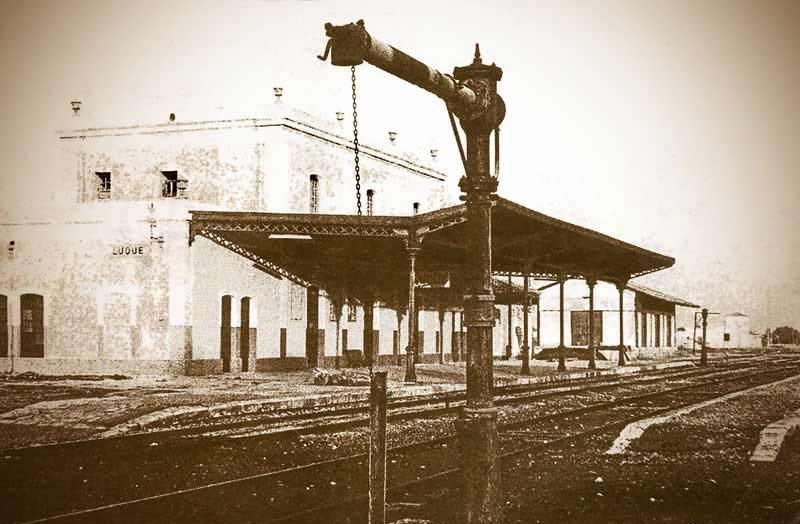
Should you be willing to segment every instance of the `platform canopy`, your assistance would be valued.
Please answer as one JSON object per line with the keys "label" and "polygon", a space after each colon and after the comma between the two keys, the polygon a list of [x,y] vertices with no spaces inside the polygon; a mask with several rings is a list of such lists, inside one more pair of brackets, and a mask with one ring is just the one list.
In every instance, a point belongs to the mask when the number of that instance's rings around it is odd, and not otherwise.
{"label": "platform canopy", "polygon": [[[326,289],[345,289],[355,297],[368,290],[383,298],[404,292],[408,282],[408,248],[420,248],[417,258],[417,278],[420,286],[460,289],[468,257],[466,205],[463,204],[413,216],[371,216],[213,211],[191,211],[190,242],[200,235],[251,260],[255,266],[271,274]],[[674,264],[674,259],[573,224],[542,214],[498,196],[492,209],[492,270],[495,275],[528,275],[537,279],[557,279],[560,273],[569,278],[594,278],[615,282],[667,268]]]}

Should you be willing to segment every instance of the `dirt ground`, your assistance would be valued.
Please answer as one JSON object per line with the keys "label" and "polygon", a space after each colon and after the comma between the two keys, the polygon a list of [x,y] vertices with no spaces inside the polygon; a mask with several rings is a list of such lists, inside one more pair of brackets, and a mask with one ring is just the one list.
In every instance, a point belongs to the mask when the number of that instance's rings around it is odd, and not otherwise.
{"label": "dirt ground", "polygon": [[781,386],[759,391],[699,410],[665,424],[651,427],[623,455],[605,455],[617,434],[595,437],[583,444],[532,457],[503,473],[505,523],[628,523],[669,522],[685,524],[800,524],[800,431],[796,431],[784,444],[775,463],[754,463],[749,460],[762,428],[800,407],[800,379]]}

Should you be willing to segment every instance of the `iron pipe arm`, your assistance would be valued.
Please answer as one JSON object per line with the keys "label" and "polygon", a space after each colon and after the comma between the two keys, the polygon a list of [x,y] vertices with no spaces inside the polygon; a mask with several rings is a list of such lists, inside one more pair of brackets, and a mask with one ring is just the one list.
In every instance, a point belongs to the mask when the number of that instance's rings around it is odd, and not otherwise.
{"label": "iron pipe arm", "polygon": [[330,53],[332,65],[345,66],[358,65],[365,61],[401,79],[419,87],[437,96],[456,109],[473,110],[478,103],[478,97],[472,89],[456,81],[453,77],[446,75],[403,52],[373,37],[365,30],[363,20],[337,27],[329,23],[325,24],[326,34],[330,38],[324,55],[317,58],[325,61]]}

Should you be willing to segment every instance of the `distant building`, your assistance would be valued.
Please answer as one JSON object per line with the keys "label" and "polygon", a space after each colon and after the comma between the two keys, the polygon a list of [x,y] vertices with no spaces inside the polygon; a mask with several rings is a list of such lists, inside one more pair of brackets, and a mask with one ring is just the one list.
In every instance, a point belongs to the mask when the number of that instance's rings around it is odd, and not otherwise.
{"label": "distant building", "polygon": [[756,347],[760,345],[755,343],[754,339],[750,332],[750,318],[742,313],[736,312],[723,317],[723,348],[731,348]]}
{"label": "distant building", "polygon": [[[695,308],[699,306],[685,300],[630,281],[623,294],[623,315],[624,345],[633,351],[632,356],[642,352],[676,348],[676,307]],[[584,281],[570,280],[565,283],[565,313],[564,318],[565,346],[586,347],[588,343],[588,287]],[[615,285],[607,282],[598,282],[595,288],[595,334],[594,338],[596,346],[614,347],[619,345],[619,293]],[[540,338],[542,347],[557,347],[559,343],[559,286],[553,282],[540,287],[539,306],[541,310]]]}

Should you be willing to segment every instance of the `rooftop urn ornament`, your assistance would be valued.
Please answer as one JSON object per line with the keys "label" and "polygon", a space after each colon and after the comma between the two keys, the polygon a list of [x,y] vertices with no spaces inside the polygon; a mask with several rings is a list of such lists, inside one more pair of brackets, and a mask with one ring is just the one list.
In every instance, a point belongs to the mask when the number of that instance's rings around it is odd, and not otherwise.
{"label": "rooftop urn ornament", "polygon": [[338,111],[336,113],[336,119],[338,122],[342,122],[344,119],[344,112]]}
{"label": "rooftop urn ornament", "polygon": [[75,116],[79,116],[79,112],[81,108],[81,101],[79,100],[74,100],[70,102],[70,104]]}
{"label": "rooftop urn ornament", "polygon": [[430,156],[435,160],[438,156],[438,149],[432,148],[434,149],[430,149]]}
{"label": "rooftop urn ornament", "polygon": [[275,99],[276,103],[280,103],[283,95],[283,87],[273,87],[273,92]]}

